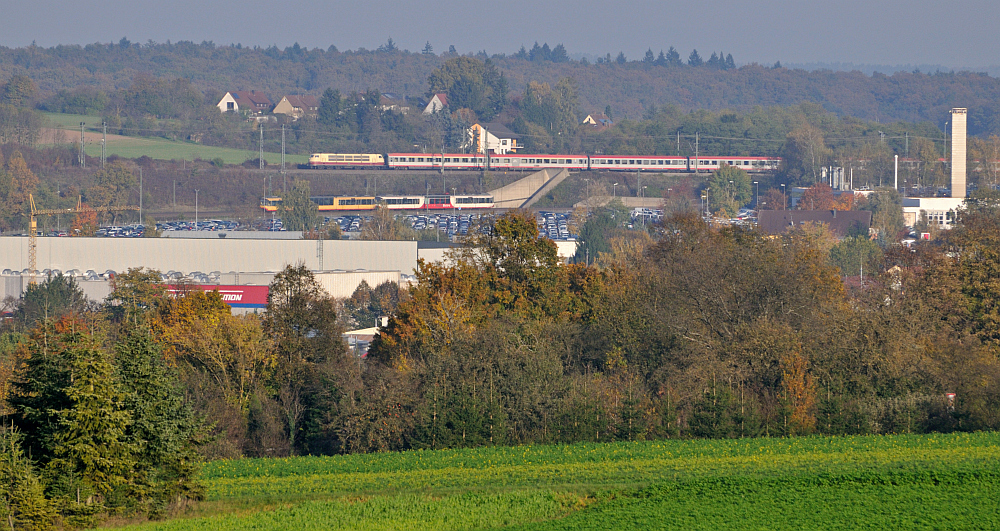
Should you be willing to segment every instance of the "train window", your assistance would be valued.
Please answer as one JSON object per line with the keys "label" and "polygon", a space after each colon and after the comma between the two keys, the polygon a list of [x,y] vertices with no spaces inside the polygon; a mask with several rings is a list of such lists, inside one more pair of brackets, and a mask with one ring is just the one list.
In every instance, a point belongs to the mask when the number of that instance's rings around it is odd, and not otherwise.
{"label": "train window", "polygon": [[439,164],[441,162],[441,158],[439,157],[435,157],[434,160],[434,162],[438,162]]}
{"label": "train window", "polygon": [[417,157],[417,162],[424,162],[424,158],[423,157],[419,157],[418,159]]}
{"label": "train window", "polygon": [[744,161],[743,164],[747,166],[751,165],[750,164],[750,161]]}
{"label": "train window", "polygon": [[550,159],[543,159],[543,162],[546,164],[550,163]]}
{"label": "train window", "polygon": [[415,161],[413,157],[409,157],[408,160],[408,162],[413,162]]}
{"label": "train window", "polygon": [[469,162],[469,159],[467,158],[462,158],[461,162],[465,163]]}
{"label": "train window", "polygon": [[712,163],[710,164],[714,165],[718,165],[718,161],[716,160],[714,160],[710,162]]}

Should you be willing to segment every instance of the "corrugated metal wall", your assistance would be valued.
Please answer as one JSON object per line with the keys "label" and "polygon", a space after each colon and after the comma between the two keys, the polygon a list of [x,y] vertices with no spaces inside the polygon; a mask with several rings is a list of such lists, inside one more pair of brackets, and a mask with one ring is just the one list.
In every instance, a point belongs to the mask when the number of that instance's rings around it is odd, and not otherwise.
{"label": "corrugated metal wall", "polygon": [[[255,272],[280,271],[287,265],[302,262],[311,270],[348,270],[397,271],[411,275],[416,267],[417,242],[287,240],[133,238],[75,238],[43,237],[38,239],[37,256],[37,270],[54,269],[65,271],[72,269],[121,272],[134,267],[146,267],[165,271],[194,272]],[[28,237],[0,237],[0,270],[9,269],[20,271],[28,267]]]}

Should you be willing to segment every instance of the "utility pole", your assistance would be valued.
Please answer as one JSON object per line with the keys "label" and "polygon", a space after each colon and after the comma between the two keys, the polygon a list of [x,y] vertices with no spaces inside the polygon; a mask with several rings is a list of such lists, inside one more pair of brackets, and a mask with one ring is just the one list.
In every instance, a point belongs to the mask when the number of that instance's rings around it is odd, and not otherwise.
{"label": "utility pole", "polygon": [[700,133],[696,132],[695,155],[695,171],[697,174],[699,167],[699,141]]}
{"label": "utility pole", "polygon": [[676,142],[677,146],[677,156],[680,156],[680,132],[678,129],[677,134],[677,138]]}
{"label": "utility pole", "polygon": [[195,189],[196,196],[195,225],[195,230],[198,230],[198,196],[199,190]]}
{"label": "utility pole", "polygon": [[141,165],[139,168],[140,174],[140,179],[139,202],[139,223],[142,224],[143,222],[142,211],[143,199],[142,194],[143,196],[143,173]]}
{"label": "utility pole", "polygon": [[905,155],[907,158],[909,154],[908,149],[908,132],[906,132],[905,135]]}
{"label": "utility pole", "polygon": [[103,136],[101,150],[101,168],[104,169],[106,161],[106,145],[107,137],[106,139],[107,131],[107,126],[106,122],[103,122]]}
{"label": "utility pole", "polygon": [[287,193],[287,178],[285,172],[285,126],[286,125],[282,124],[281,161],[281,171],[283,179],[283,195]]}
{"label": "utility pole", "polygon": [[259,127],[260,136],[259,145],[259,167],[262,171],[264,169],[263,150],[263,127],[261,124]]}
{"label": "utility pole", "polygon": [[80,146],[79,159],[81,167],[85,168],[86,157],[84,148],[85,144],[85,140],[84,131],[85,122],[80,122],[81,134]]}

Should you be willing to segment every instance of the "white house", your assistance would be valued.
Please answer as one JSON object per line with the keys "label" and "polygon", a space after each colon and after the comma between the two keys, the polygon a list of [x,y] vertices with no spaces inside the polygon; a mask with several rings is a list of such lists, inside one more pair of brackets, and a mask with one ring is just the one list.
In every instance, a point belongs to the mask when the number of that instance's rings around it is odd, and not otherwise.
{"label": "white house", "polygon": [[433,114],[442,110],[448,106],[447,94],[443,93],[437,93],[439,94],[434,94],[422,114],[427,115]]}
{"label": "white house", "polygon": [[485,153],[487,149],[494,154],[504,154],[514,152],[522,147],[519,143],[520,136],[499,123],[489,123],[479,124],[477,123],[470,127],[468,135],[472,145],[467,147],[478,153]]}
{"label": "white house", "polygon": [[226,93],[217,105],[221,112],[245,112],[253,114],[262,114],[271,110],[273,105],[269,98],[264,94],[253,91],[234,91]]}

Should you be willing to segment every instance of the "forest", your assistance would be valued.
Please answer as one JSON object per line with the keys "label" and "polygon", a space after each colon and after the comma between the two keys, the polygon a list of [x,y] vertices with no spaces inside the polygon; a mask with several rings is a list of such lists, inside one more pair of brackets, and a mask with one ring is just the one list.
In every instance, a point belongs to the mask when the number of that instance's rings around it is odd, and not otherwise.
{"label": "forest", "polygon": [[[898,121],[930,121],[941,128],[951,107],[969,107],[971,134],[1000,133],[996,110],[1000,91],[998,80],[985,74],[969,72],[917,72],[867,76],[859,72],[806,71],[789,69],[776,65],[740,64],[729,54],[692,51],[683,55],[671,46],[652,46],[643,58],[628,59],[620,52],[596,63],[570,60],[563,46],[536,45],[516,53],[467,53],[463,56],[492,61],[507,77],[514,92],[522,93],[531,81],[553,85],[563,78],[574,78],[579,85],[583,113],[599,112],[610,106],[617,118],[639,119],[651,109],[673,104],[684,110],[747,110],[755,106],[788,106],[810,100],[835,113],[883,123]],[[346,94],[374,89],[407,97],[424,98],[429,74],[445,62],[460,55],[453,47],[436,55],[430,43],[420,53],[401,50],[390,41],[375,50],[308,49],[295,45],[284,48],[216,44],[212,42],[134,43],[123,38],[118,42],[0,49],[0,81],[19,73],[29,73],[46,96],[61,92],[74,97],[76,109],[100,103],[100,93],[108,94],[131,86],[140,75],[169,79],[186,79],[217,102],[226,90],[259,90],[270,94],[275,101],[285,94],[308,93],[318,95],[328,87]]]}
{"label": "forest", "polygon": [[[1000,428],[1000,363],[998,359],[1000,293],[989,272],[998,268],[996,248],[1000,242],[1000,194],[980,190],[970,198],[955,230],[912,248],[888,245],[870,257],[858,237],[831,245],[820,228],[805,227],[774,239],[744,226],[709,227],[693,212],[681,211],[642,232],[613,223],[604,232],[608,247],[587,263],[562,264],[551,241],[538,238],[534,215],[514,211],[495,219],[488,231],[473,231],[446,263],[420,263],[416,285],[361,286],[349,300],[329,298],[304,266],[291,264],[271,284],[267,309],[261,314],[233,315],[217,293],[192,290],[168,297],[156,271],[135,269],[116,277],[107,301],[87,301],[72,280],[58,276],[28,288],[0,337],[0,377],[4,422],[0,469],[18,488],[0,493],[22,518],[83,527],[115,514],[157,514],[202,495],[196,472],[201,461],[244,456],[270,457],[550,443],[974,431]],[[340,333],[380,315],[392,316],[363,359],[347,349]],[[862,280],[843,265],[868,260]]]}

